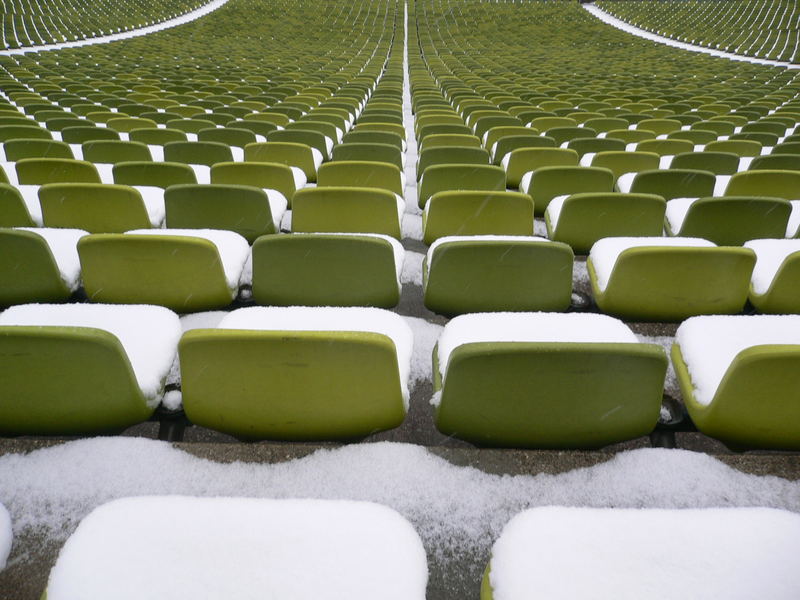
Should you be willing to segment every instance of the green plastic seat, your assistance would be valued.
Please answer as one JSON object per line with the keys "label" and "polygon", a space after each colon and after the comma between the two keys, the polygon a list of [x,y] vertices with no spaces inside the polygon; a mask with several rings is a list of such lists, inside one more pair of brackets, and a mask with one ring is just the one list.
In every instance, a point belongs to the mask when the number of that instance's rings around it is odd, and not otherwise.
{"label": "green plastic seat", "polygon": [[621,140],[627,144],[635,143],[639,143],[650,140],[654,140],[656,136],[655,132],[642,129],[632,130],[626,128],[622,129],[615,129],[608,131],[606,137]]}
{"label": "green plastic seat", "polygon": [[0,125],[0,142],[4,143],[11,140],[20,139],[52,139],[51,133],[46,129],[40,127],[34,123],[31,125]]}
{"label": "green plastic seat", "polygon": [[334,146],[332,157],[332,161],[363,161],[388,163],[393,165],[402,170],[403,168],[403,156],[401,150],[394,145],[373,143],[342,143]]}
{"label": "green plastic seat", "polygon": [[271,142],[248,144],[245,148],[244,155],[245,161],[276,163],[298,168],[304,172],[308,182],[317,182],[317,169],[322,161],[322,155],[317,152],[316,157],[313,148],[305,144],[290,142]]}
{"label": "green plastic seat", "polygon": [[295,193],[292,206],[292,231],[309,233],[320,232],[375,233],[391,236],[396,239],[401,239],[401,217],[404,205],[397,195],[385,189],[336,186],[324,186],[313,188],[305,188]]}
{"label": "green plastic seat", "polygon": [[[431,124],[420,127],[417,133],[417,139],[420,146],[425,143],[425,139],[430,136],[435,135],[447,134],[452,135],[474,135],[473,129],[464,124],[457,124]],[[360,125],[357,127],[366,127],[370,125]]]}
{"label": "green plastic seat", "polygon": [[695,130],[677,131],[668,134],[668,139],[685,140],[697,145],[703,145],[717,140],[717,134],[711,130],[693,129]]}
{"label": "green plastic seat", "polygon": [[759,142],[751,140],[739,140],[730,139],[726,140],[720,140],[708,143],[703,150],[707,152],[727,152],[735,154],[740,157],[755,157],[760,155],[762,146]]}
{"label": "green plastic seat", "polygon": [[164,188],[177,184],[197,183],[194,171],[187,165],[179,163],[140,161],[116,163],[113,168],[113,177],[116,184],[135,186],[148,186]]}
{"label": "green plastic seat", "polygon": [[144,143],[131,141],[113,140],[96,140],[83,143],[82,147],[83,159],[95,163],[108,163],[115,164],[120,162],[141,161],[152,161],[152,156],[148,147]]}
{"label": "green plastic seat", "polygon": [[73,182],[78,183],[101,183],[100,177],[97,170],[93,164],[87,161],[71,159],[53,158],[29,158],[16,161],[17,179],[21,185],[40,185],[51,183]]}
{"label": "green plastic seat", "polygon": [[164,193],[166,216],[166,227],[172,229],[213,229],[234,231],[251,243],[264,234],[276,233],[280,228],[280,221],[286,209],[286,201],[281,202],[275,194],[271,196],[263,189],[246,185],[224,184],[183,184],[170,186]]}
{"label": "green plastic seat", "polygon": [[614,173],[608,169],[597,167],[563,166],[544,166],[525,174],[520,185],[520,191],[529,195],[533,199],[536,215],[544,215],[550,202],[558,196],[587,192],[612,192],[614,184]]}
{"label": "green plastic seat", "polygon": [[689,238],[653,238],[603,238],[592,247],[587,264],[594,300],[602,312],[632,320],[655,321],[679,321],[694,315],[711,314],[733,314],[741,312],[746,301],[750,278],[755,262],[755,254],[750,250],[738,247],[718,247],[707,241]]}
{"label": "green plastic seat", "polygon": [[266,136],[268,142],[284,142],[304,144],[317,150],[320,154],[321,158],[318,162],[330,157],[332,146],[329,147],[327,139],[321,132],[301,129],[286,129],[272,132]]}
{"label": "green plastic seat", "polygon": [[60,158],[73,159],[74,156],[71,149],[67,143],[55,140],[41,139],[17,139],[8,141],[3,144],[5,155],[7,161],[16,161],[27,158]]}
{"label": "green plastic seat", "polygon": [[253,246],[253,299],[258,304],[276,306],[370,306],[389,308],[396,306],[400,298],[399,268],[404,252],[399,242],[391,238],[377,236],[309,234],[296,233],[289,235],[268,235],[260,237]]}
{"label": "green plastic seat", "polygon": [[418,185],[418,203],[420,208],[424,208],[428,200],[437,192],[462,190],[477,191],[506,191],[506,173],[501,167],[490,165],[474,165],[448,164],[446,165],[435,165],[427,168]]}
{"label": "green plastic seat", "polygon": [[670,164],[670,169],[697,169],[711,172],[717,175],[731,175],[737,172],[739,167],[740,157],[733,153],[727,152],[704,151],[700,152],[693,152],[676,155]]}
{"label": "green plastic seat", "polygon": [[562,311],[568,308],[571,300],[573,252],[567,245],[538,238],[514,236],[450,236],[440,238],[433,243],[423,264],[423,293],[425,306],[435,312],[448,315],[476,312],[511,311]]}
{"label": "green plastic seat", "polygon": [[505,167],[508,187],[513,188],[521,187],[521,183],[526,174],[542,167],[557,166],[577,166],[579,162],[578,153],[574,150],[549,147],[524,147],[512,151],[504,157],[501,164]]}
{"label": "green plastic seat", "polygon": [[76,126],[63,129],[61,132],[61,137],[64,142],[70,144],[82,144],[89,141],[100,140],[120,140],[119,133],[111,129],[107,128],[91,126]]}
{"label": "green plastic seat", "polygon": [[800,154],[782,154],[774,152],[772,154],[754,157],[747,170],[769,170],[792,171],[800,171]]}
{"label": "green plastic seat", "polygon": [[[686,321],[678,329],[672,351],[672,359],[687,410],[698,430],[738,450],[750,448],[796,450],[800,447],[800,367],[800,337],[796,334],[800,328],[797,316],[751,315],[724,318],[697,317]],[[727,367],[722,371],[716,365],[720,362]]]}
{"label": "green plastic seat", "polygon": [[232,312],[214,329],[198,329],[185,333],[179,345],[184,411],[193,423],[245,439],[318,440],[349,439],[396,427],[405,419],[405,400],[412,333],[401,317],[380,309],[316,307],[251,307]]}
{"label": "green plastic seat", "polygon": [[675,155],[687,152],[692,152],[694,149],[694,144],[688,140],[668,139],[656,139],[652,140],[645,140],[637,144],[636,150],[642,152],[652,152],[660,156]]}
{"label": "green plastic seat", "polygon": [[480,148],[482,145],[480,138],[469,133],[470,134],[432,134],[427,136],[422,140],[420,140],[419,149],[421,151],[425,149],[442,146],[464,146]]}
{"label": "green plastic seat", "polygon": [[[275,132],[279,131],[278,126],[274,123],[266,121],[244,119],[246,120],[234,120],[221,123],[224,127],[248,130],[257,136],[262,136],[266,139]],[[205,131],[205,129],[201,129],[197,132],[199,137],[200,131]],[[257,138],[255,138],[259,141],[264,141]]]}
{"label": "green plastic seat", "polygon": [[800,301],[796,292],[800,277],[800,239],[756,239],[745,243],[745,247],[752,249],[756,254],[757,259],[751,282],[749,297],[750,303],[761,313],[783,314],[800,313]]}
{"label": "green plastic seat", "polygon": [[[83,237],[78,244],[78,248],[85,291],[90,301],[117,304],[156,304],[182,313],[222,308],[230,304],[238,292],[239,279],[249,247],[245,239],[232,231],[188,230],[134,230],[125,234],[95,234]],[[222,257],[224,251],[232,256],[227,262]]]}
{"label": "green plastic seat", "polygon": [[549,239],[566,243],[578,254],[587,254],[595,242],[606,237],[639,236],[659,236],[663,230],[666,202],[661,196],[649,194],[627,194],[615,192],[591,192],[573,194],[563,199],[558,198],[550,202],[544,216]]}
{"label": "green plastic seat", "polygon": [[621,140],[612,138],[578,137],[569,141],[567,147],[578,152],[579,156],[583,157],[586,153],[596,153],[610,151],[625,151],[625,143]]}
{"label": "green plastic seat", "polygon": [[296,190],[295,179],[292,169],[284,164],[260,162],[248,162],[244,163],[228,162],[214,164],[211,168],[210,174],[211,184],[233,184],[257,187],[268,190],[273,190],[281,194],[286,201],[288,206],[292,207],[292,200]]}
{"label": "green plastic seat", "polygon": [[388,132],[362,130],[358,131],[353,130],[345,134],[342,141],[344,143],[369,143],[386,144],[393,145],[402,151],[404,147],[404,139],[400,136],[394,133]]}
{"label": "green plastic seat", "polygon": [[119,116],[119,113],[111,113],[117,116],[107,120],[106,124],[108,128],[121,133],[127,133],[135,129],[150,128],[156,128],[158,124],[151,119],[147,119],[139,117],[131,117]]}
{"label": "green plastic seat", "polygon": [[791,211],[791,204],[786,200],[777,198],[746,196],[728,196],[724,197],[704,197],[696,200],[688,199],[671,200],[667,205],[665,229],[668,235],[703,238],[723,246],[739,246],[752,239],[784,237]]}
{"label": "green plastic seat", "polygon": [[731,178],[724,193],[725,196],[767,196],[793,200],[800,199],[800,172],[790,171],[758,170],[760,171],[748,171],[734,174]]}
{"label": "green plastic seat", "polygon": [[[163,395],[164,382],[172,364],[181,330],[177,315],[158,307],[94,306],[68,304],[64,305],[24,305],[11,308],[0,315],[0,353],[4,357],[0,364],[0,430],[5,435],[77,435],[115,433],[150,418]],[[127,353],[126,344],[142,346],[147,343],[147,356],[141,350]],[[137,323],[135,328],[120,327],[119,323]]]}
{"label": "green plastic seat", "polygon": [[538,132],[534,129],[522,126],[507,125],[491,127],[486,133],[483,140],[483,146],[491,151],[496,143],[503,137],[514,136],[525,136],[538,137]]}
{"label": "green plastic seat", "polygon": [[419,157],[417,165],[417,180],[419,181],[426,169],[432,166],[447,164],[464,164],[487,165],[490,163],[489,153],[482,148],[451,146],[427,148],[419,152]]}
{"label": "green plastic seat", "polygon": [[745,140],[758,142],[763,146],[773,146],[777,144],[780,138],[775,134],[767,132],[741,132],[730,136],[730,140],[739,141]]}
{"label": "green plastic seat", "polygon": [[180,130],[186,133],[198,134],[202,130],[215,127],[216,125],[214,122],[207,119],[200,119],[184,118],[167,121],[166,126],[167,128]]}
{"label": "green plastic seat", "polygon": [[543,136],[526,134],[524,135],[517,135],[505,136],[499,139],[493,146],[493,157],[492,164],[498,165],[502,165],[506,157],[515,150],[525,148],[543,148],[556,149],[556,143],[554,139],[547,136]]}
{"label": "green plastic seat", "polygon": [[437,239],[445,236],[498,235],[524,236],[533,234],[534,210],[533,200],[526,194],[508,191],[444,191],[433,194],[426,204],[423,214],[423,243],[430,245]]}
{"label": "green plastic seat", "polygon": [[151,215],[139,191],[129,186],[91,183],[56,183],[41,186],[38,193],[42,211],[44,226],[50,227],[82,229],[91,233],[122,233],[128,230],[162,226],[163,221],[163,206],[151,205]]}
{"label": "green plastic seat", "polygon": [[73,252],[79,238],[87,233],[85,231],[71,230],[61,231],[41,228],[21,229],[0,228],[0,306],[5,306],[35,302],[60,302],[68,300],[72,294],[80,285],[79,273],[69,267],[68,257],[70,245]]}
{"label": "green plastic seat", "polygon": [[668,200],[675,198],[697,198],[713,195],[716,182],[716,177],[712,172],[692,169],[657,169],[628,174],[619,178],[618,185],[621,192],[656,194]]}
{"label": "green plastic seat", "polygon": [[28,206],[23,195],[18,188],[7,183],[0,183],[0,227],[32,227],[37,225],[41,225],[41,210],[39,205],[31,198],[32,206]]}
{"label": "green plastic seat", "polygon": [[645,119],[637,123],[637,128],[654,132],[658,135],[663,135],[672,133],[681,129],[681,125],[680,121],[669,119]]}
{"label": "green plastic seat", "polygon": [[436,426],[442,433],[482,445],[522,448],[596,448],[648,434],[655,426],[659,416],[667,359],[662,348],[656,345],[638,343],[635,335],[622,323],[606,316],[589,314],[508,313],[499,315],[480,314],[459,316],[448,323],[433,354],[434,391],[442,393],[436,412]]}
{"label": "green plastic seat", "polygon": [[229,162],[233,162],[233,157],[230,147],[226,144],[219,142],[203,141],[175,141],[164,144],[164,160],[179,163],[203,165],[209,167],[217,163]]}
{"label": "green plastic seat", "polygon": [[255,133],[246,129],[227,127],[221,128],[212,128],[200,130],[197,135],[199,142],[215,142],[243,149],[246,145],[257,142]]}
{"label": "green plastic seat", "polygon": [[402,197],[404,190],[403,172],[394,164],[363,161],[336,161],[322,164],[319,168],[317,174],[317,186],[322,187],[332,186],[341,187],[355,187],[384,189]]}

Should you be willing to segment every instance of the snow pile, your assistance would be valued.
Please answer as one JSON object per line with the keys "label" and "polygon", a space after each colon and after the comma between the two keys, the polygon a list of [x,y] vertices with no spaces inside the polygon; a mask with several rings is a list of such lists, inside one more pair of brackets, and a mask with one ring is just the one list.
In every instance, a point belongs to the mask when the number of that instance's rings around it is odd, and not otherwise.
{"label": "snow pile", "polygon": [[676,333],[676,342],[679,346],[693,385],[697,402],[706,406],[712,402],[719,386],[731,363],[740,352],[751,346],[781,344],[800,345],[800,316],[792,315],[761,315],[745,316],[701,316],[689,318],[680,325]]}
{"label": "snow pile", "polygon": [[490,579],[496,600],[515,600],[533,598],[556,600],[590,598],[599,600],[653,598],[671,599],[692,598],[724,598],[732,600],[747,600],[764,595],[775,600],[791,600],[800,596],[800,572],[795,565],[800,549],[800,515],[772,509],[756,508],[737,508],[694,510],[619,510],[554,507],[527,510],[510,521],[492,550]]}
{"label": "snow pile", "polygon": [[217,249],[228,287],[233,291],[238,290],[239,281],[245,262],[250,252],[250,248],[245,238],[235,232],[229,231],[205,229],[140,229],[126,232],[126,234],[166,236],[177,236],[201,238],[210,241]]}
{"label": "snow pile", "polygon": [[81,598],[113,598],[124,600],[159,597],[173,600],[207,598],[261,599],[265,598],[373,600],[378,597],[390,600],[424,600],[427,580],[427,561],[422,543],[412,526],[393,510],[376,504],[344,501],[302,500],[274,500],[243,498],[196,498],[174,496],[127,498],[104,504],[87,516],[63,548],[49,579],[47,594],[50,600]]}
{"label": "snow pile", "polygon": [[675,237],[671,238],[655,237],[609,237],[597,241],[591,248],[589,258],[592,262],[600,291],[605,291],[619,256],[627,249],[640,247],[660,247],[664,248],[675,247],[716,247],[714,243],[698,238],[691,238]]}
{"label": "snow pile", "polygon": [[431,323],[422,318],[412,317],[402,317],[413,332],[413,349],[410,370],[410,377],[412,388],[420,383],[432,381],[432,356],[433,350],[444,328],[443,326]]}
{"label": "snow pile", "polygon": [[163,225],[165,218],[165,212],[164,189],[156,186],[131,186],[139,192],[149,219],[153,227],[159,228]]}
{"label": "snow pile", "polygon": [[102,329],[114,335],[122,344],[142,392],[150,406],[157,405],[166,376],[169,372],[177,351],[177,346],[181,333],[180,321],[176,314],[166,308],[147,305],[65,304],[56,305],[37,304],[13,306],[0,314],[0,326],[69,326]]}
{"label": "snow pile", "polygon": [[754,292],[758,294],[764,294],[768,291],[785,260],[792,255],[800,253],[800,239],[787,239],[783,240],[769,239],[762,239],[745,242],[744,247],[751,249],[756,253],[756,263],[752,275],[752,287]]}
{"label": "snow pile", "polygon": [[635,334],[620,320],[604,315],[585,313],[478,313],[463,315],[454,318],[446,325],[439,341],[438,352],[440,374],[445,375],[450,355],[460,345],[482,342],[554,342],[577,343],[638,343]]}
{"label": "snow pile", "polygon": [[686,217],[691,207],[699,198],[677,198],[668,201],[666,207],[665,216],[668,222],[673,235],[678,235],[682,227]]}
{"label": "snow pile", "polygon": [[11,516],[6,508],[0,503],[0,571],[5,568],[7,560],[11,551],[13,536]]}
{"label": "snow pile", "polygon": [[89,232],[77,229],[35,228],[21,227],[20,230],[32,232],[44,239],[52,254],[59,271],[62,280],[70,291],[76,291],[80,285],[80,279],[81,269],[79,257],[77,250],[77,241]]}
{"label": "snow pile", "polygon": [[266,498],[311,498],[373,501],[394,508],[413,523],[431,556],[442,561],[455,563],[476,552],[484,565],[491,545],[509,518],[527,507],[554,505],[645,508],[685,508],[745,506],[770,506],[800,512],[800,482],[744,474],[707,455],[680,450],[642,449],[610,456],[608,462],[555,475],[494,475],[469,467],[457,467],[419,446],[386,443],[352,445],[330,450],[321,450],[304,458],[278,464],[220,463],[198,458],[162,442],[137,438],[100,438],[71,442],[23,455],[13,453],[0,457],[0,498],[13,516],[15,535],[33,533],[62,541],[93,508],[118,497],[149,495],[234,496]]}
{"label": "snow pile", "polygon": [[422,267],[425,256],[424,254],[412,251],[406,251],[405,258],[403,265],[403,270],[401,274],[401,282],[405,284],[411,284],[422,287],[423,282],[422,271]]}
{"label": "snow pile", "polygon": [[413,343],[412,331],[401,317],[389,311],[375,308],[327,307],[250,307],[231,311],[219,324],[219,329],[297,331],[361,331],[377,333],[389,337],[394,344],[396,350],[400,380],[404,399],[409,399],[408,385]]}

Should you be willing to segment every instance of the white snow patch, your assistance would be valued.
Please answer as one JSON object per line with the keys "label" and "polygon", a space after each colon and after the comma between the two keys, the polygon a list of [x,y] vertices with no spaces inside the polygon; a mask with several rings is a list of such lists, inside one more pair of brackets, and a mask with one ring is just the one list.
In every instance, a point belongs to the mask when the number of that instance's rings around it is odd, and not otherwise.
{"label": "white snow patch", "polygon": [[165,212],[164,189],[156,186],[131,186],[139,192],[143,202],[150,221],[153,227],[158,228],[163,226],[165,218]]}
{"label": "white snow patch", "polygon": [[675,198],[667,202],[665,214],[667,220],[674,235],[679,235],[687,214],[691,207],[699,198]]}
{"label": "white snow patch", "polygon": [[99,507],[87,516],[65,544],[51,573],[47,589],[50,600],[112,597],[122,600],[160,597],[178,600],[204,597],[248,599],[283,598],[314,600],[319,598],[369,600],[379,597],[391,600],[424,600],[427,581],[427,560],[421,540],[408,521],[389,508],[373,503],[327,500],[280,500],[245,498],[149,497],[119,499]]}
{"label": "white snow patch", "polygon": [[404,239],[408,239],[420,241],[423,239],[423,227],[421,215],[406,213],[402,216],[401,225],[401,234]]}
{"label": "white snow patch", "polygon": [[[746,600],[764,593],[770,598],[789,600],[800,594],[800,574],[795,563],[800,547],[800,516],[787,511],[762,508],[723,508],[699,510],[656,510],[544,507],[522,512],[509,522],[492,550],[490,579],[496,600],[517,600],[535,597],[562,600],[579,598],[610,599],[663,598],[722,598]],[[579,576],[573,571],[579,565]]]}
{"label": "white snow patch", "polygon": [[67,304],[29,304],[10,307],[0,315],[0,325],[31,326],[69,326],[102,329],[114,335],[123,346],[142,392],[150,406],[158,404],[163,384],[177,352],[177,346],[181,333],[180,321],[175,313],[163,307],[144,305]]}
{"label": "white snow patch", "polygon": [[422,271],[422,267],[425,256],[424,254],[412,251],[406,251],[401,278],[402,283],[409,283],[418,286],[422,286],[423,282]]}
{"label": "white snow patch", "polygon": [[707,406],[711,404],[722,380],[732,362],[740,352],[752,346],[777,344],[800,345],[800,315],[781,315],[723,316],[717,315],[692,317],[683,322],[679,327],[676,334],[676,342],[679,346],[691,379],[697,402],[702,405]]}
{"label": "white snow patch", "polygon": [[12,546],[13,536],[11,515],[3,504],[0,504],[0,572],[5,568]]}

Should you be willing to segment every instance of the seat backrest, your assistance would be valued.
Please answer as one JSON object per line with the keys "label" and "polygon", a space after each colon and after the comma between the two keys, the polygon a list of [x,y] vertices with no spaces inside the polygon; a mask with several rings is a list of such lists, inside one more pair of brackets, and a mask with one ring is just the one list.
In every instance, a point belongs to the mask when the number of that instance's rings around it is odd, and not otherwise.
{"label": "seat backrest", "polygon": [[727,152],[704,151],[700,152],[692,152],[676,155],[670,164],[670,168],[675,169],[698,169],[712,172],[716,175],[732,175],[738,171],[740,157],[733,153]]}
{"label": "seat backrest", "polygon": [[165,188],[176,184],[197,183],[194,171],[188,165],[180,163],[164,162],[133,161],[114,164],[113,169],[114,183],[133,186],[151,186]]}
{"label": "seat backrest", "polygon": [[30,227],[35,225],[35,221],[28,209],[22,195],[16,187],[6,183],[0,183],[0,227]]}
{"label": "seat backrest", "polygon": [[647,171],[641,171],[637,173],[633,181],[630,192],[656,194],[668,200],[675,198],[705,197],[713,195],[716,178],[714,174],[708,171],[692,169],[675,169],[663,170],[658,169]]}
{"label": "seat backrest", "polygon": [[169,142],[164,145],[164,160],[180,163],[205,165],[206,166],[211,166],[217,163],[232,162],[233,158],[230,147],[226,144],[220,142],[200,141],[195,142],[189,141],[177,141],[175,142]]}
{"label": "seat backrest", "polygon": [[198,141],[205,142],[216,142],[235,147],[243,148],[248,144],[257,142],[254,132],[246,129],[230,127],[225,127],[221,128],[211,128],[200,130],[197,135]]}
{"label": "seat backrest", "polygon": [[293,199],[292,210],[292,229],[296,232],[329,232],[378,233],[400,239],[401,235],[398,202],[394,193],[385,189],[332,186],[323,186],[314,188],[305,188],[297,191]]}
{"label": "seat backrest", "polygon": [[417,179],[419,180],[426,169],[431,166],[443,164],[465,164],[488,165],[490,162],[488,152],[481,148],[450,146],[444,146],[442,147],[426,148],[420,152],[417,167]]}
{"label": "seat backrest", "polygon": [[512,188],[520,186],[523,176],[528,173],[542,167],[557,166],[577,166],[579,162],[579,156],[575,150],[559,148],[531,148],[527,147],[514,150],[504,159],[508,186]]}
{"label": "seat backrest", "polygon": [[247,162],[243,163],[229,162],[215,163],[211,168],[211,183],[244,185],[276,190],[282,194],[290,205],[295,192],[295,181],[290,167],[277,163]]}
{"label": "seat backrest", "polygon": [[760,170],[756,171],[749,171],[733,174],[724,194],[726,196],[768,196],[792,200],[800,199],[800,173],[795,171],[787,171]]}
{"label": "seat backrest", "polygon": [[66,128],[61,131],[61,138],[65,143],[74,144],[81,144],[85,142],[96,140],[120,140],[119,133],[111,129],[107,128],[92,126],[76,126]]}
{"label": "seat backrest", "polygon": [[30,158],[17,161],[16,168],[19,184],[28,184],[41,185],[49,183],[63,183],[67,182],[84,183],[100,183],[100,177],[94,165],[90,162],[81,160],[54,158]]}
{"label": "seat backrest", "polygon": [[43,237],[34,232],[18,229],[0,229],[0,306],[6,306],[31,302],[39,302],[62,301],[70,297],[71,291],[62,279],[58,266],[51,250]]}
{"label": "seat backrest", "polygon": [[71,149],[67,143],[61,141],[44,139],[16,139],[8,141],[3,144],[3,148],[5,152],[6,160],[11,161],[15,161],[27,158],[62,158],[73,159],[74,156]]}
{"label": "seat backrest", "polygon": [[402,196],[403,192],[401,172],[397,166],[387,163],[379,163],[364,161],[335,161],[321,165],[317,174],[317,182],[319,186],[343,186],[375,188],[387,190]]}
{"label": "seat backrest", "polygon": [[43,185],[39,190],[39,199],[41,204],[44,226],[49,227],[82,229],[91,233],[121,233],[132,229],[147,228],[152,226],[140,193],[130,186],[92,183],[55,183]]}
{"label": "seat backrest", "polygon": [[419,207],[423,208],[430,197],[437,192],[453,190],[471,190],[504,191],[506,187],[506,172],[500,167],[489,165],[474,165],[449,164],[445,165],[438,165],[427,168],[419,184]]}
{"label": "seat backrest", "polygon": [[402,153],[400,149],[393,145],[376,143],[343,143],[334,146],[332,159],[335,161],[364,161],[390,163],[401,169],[403,168]]}
{"label": "seat backrest", "polygon": [[95,163],[110,163],[115,164],[120,162],[135,161],[150,161],[152,158],[150,151],[144,143],[132,141],[112,140],[102,140],[85,142],[82,147],[84,161],[85,160]]}

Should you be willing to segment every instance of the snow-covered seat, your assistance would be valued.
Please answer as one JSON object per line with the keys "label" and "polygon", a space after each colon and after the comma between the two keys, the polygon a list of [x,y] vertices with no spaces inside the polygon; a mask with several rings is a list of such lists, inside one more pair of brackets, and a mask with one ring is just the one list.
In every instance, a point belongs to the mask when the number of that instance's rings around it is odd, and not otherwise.
{"label": "snow-covered seat", "polygon": [[401,287],[400,278],[405,252],[399,241],[388,236],[374,234],[297,233],[289,235],[270,235],[259,238],[253,246],[253,298],[257,304],[280,306],[371,306],[391,309],[399,303]]}
{"label": "snow-covered seat", "polygon": [[605,237],[626,236],[659,236],[663,229],[665,206],[665,200],[659,196],[651,194],[627,194],[616,192],[590,192],[555,197],[548,205],[544,215],[549,239],[569,244],[577,254],[587,254],[594,243]]}
{"label": "snow-covered seat", "polygon": [[181,312],[190,312],[227,306],[237,296],[240,277],[249,251],[248,242],[239,234],[229,231],[202,229],[140,229],[121,234],[100,234],[88,236],[78,244],[78,248],[86,293],[91,300],[101,302],[157,304]]}
{"label": "snow-covered seat", "polygon": [[594,299],[601,311],[630,319],[678,321],[693,315],[708,314],[731,314],[740,312],[744,307],[755,258],[753,250],[737,247],[719,247],[709,241],[697,238],[631,237],[602,238],[592,246],[587,264]]}
{"label": "snow-covered seat", "polygon": [[448,315],[474,312],[506,311],[567,310],[571,301],[573,252],[566,244],[531,236],[487,236],[446,236],[434,241],[427,253],[423,270],[423,293],[425,306],[432,311]]}
{"label": "snow-covered seat", "polygon": [[349,501],[297,499],[282,500],[249,498],[143,497],[117,499],[96,509],[85,518],[65,544],[51,572],[46,592],[48,600],[66,600],[78,597],[130,600],[148,597],[172,600],[205,597],[212,591],[215,598],[291,598],[295,600],[317,600],[321,598],[347,598],[353,600],[424,600],[428,573],[425,549],[411,524],[395,511],[379,504]]}
{"label": "snow-covered seat", "polygon": [[62,301],[67,299],[80,287],[80,266],[76,247],[79,239],[87,234],[86,231],[71,229],[26,228],[0,229],[0,307],[31,302],[43,302]]}
{"label": "snow-covered seat", "polygon": [[634,333],[622,322],[607,316],[583,313],[477,313],[455,317],[446,325],[433,354],[434,390],[437,394],[436,425],[442,433],[484,445],[519,447],[578,448],[597,447],[645,435],[653,429],[658,419],[668,358],[658,345],[639,343]]}
{"label": "snow-covered seat", "polygon": [[720,245],[741,246],[746,240],[765,238],[780,238],[784,236],[791,211],[791,205],[786,199],[754,196],[726,196],[722,197],[688,198],[676,198],[669,201],[666,209],[665,230],[668,235],[703,238]]}
{"label": "snow-covered seat", "polygon": [[[510,520],[493,546],[481,589],[480,600],[519,600],[531,598],[547,598],[551,600],[572,600],[589,598],[607,600],[622,596],[633,598],[749,598],[755,589],[771,598],[789,598],[800,585],[800,577],[791,560],[800,550],[800,517],[788,511],[765,508],[657,509],[582,508],[550,506],[530,509],[520,513]],[[580,573],[575,573],[575,565],[580,565]]]}
{"label": "snow-covered seat", "polygon": [[800,449],[800,315],[752,315],[748,316],[730,316],[696,317],[686,320],[678,329],[672,351],[672,357],[685,404],[692,420],[700,431],[735,448],[759,448]]}
{"label": "snow-covered seat", "polygon": [[292,213],[292,231],[304,233],[325,232],[373,233],[388,235],[400,240],[402,219],[405,211],[405,203],[401,196],[388,190],[375,188],[328,186],[299,189],[293,198]]}
{"label": "snow-covered seat", "polygon": [[80,183],[59,183],[40,186],[38,193],[45,227],[69,227],[83,229],[91,233],[120,233],[133,229],[162,226],[164,219],[164,205],[161,193],[150,193],[128,186],[112,184]]}
{"label": "snow-covered seat", "polygon": [[757,239],[745,243],[745,247],[755,251],[756,261],[752,276],[749,299],[759,312],[780,314],[793,313],[800,313],[800,297],[797,292],[800,287],[800,239]]}
{"label": "snow-covered seat", "polygon": [[614,174],[610,169],[595,167],[569,166],[545,166],[526,174],[520,187],[520,191],[529,195],[534,201],[536,215],[543,215],[552,199],[558,196],[581,193],[598,192],[612,192],[614,185]]}
{"label": "snow-covered seat", "polygon": [[0,226],[5,227],[30,226],[42,226],[42,215],[38,195],[39,185],[26,185],[22,186],[5,183],[0,183]]}
{"label": "snow-covered seat", "polygon": [[165,380],[174,360],[181,329],[178,316],[165,308],[150,306],[119,306],[84,304],[28,304],[10,307],[0,315],[0,392],[0,429],[6,435],[43,434],[71,435],[117,431],[149,419],[163,396]]}
{"label": "snow-covered seat", "polygon": [[534,223],[534,203],[530,196],[519,192],[505,191],[443,191],[433,194],[426,204],[422,215],[425,244],[430,244],[439,238],[452,235],[532,235]]}
{"label": "snow-covered seat", "polygon": [[294,195],[297,189],[295,175],[292,167],[283,164],[254,162],[224,162],[214,164],[210,170],[210,183],[215,184],[223,184],[246,185],[263,189],[270,199],[270,205],[275,206],[276,212],[280,212],[279,207],[285,204],[284,208],[291,207]]}
{"label": "snow-covered seat", "polygon": [[167,227],[181,229],[217,229],[233,231],[241,235],[251,243],[261,235],[279,232],[281,220],[287,208],[285,196],[277,192],[271,194],[266,190],[251,185],[216,184],[188,184],[171,186],[164,193]]}
{"label": "snow-covered seat", "polygon": [[347,439],[398,426],[404,420],[408,405],[408,382],[412,344],[412,331],[400,316],[385,310],[374,308],[306,307],[250,307],[236,310],[228,314],[215,329],[199,329],[187,332],[180,342],[183,406],[189,419],[194,423],[246,439],[322,440],[327,439]]}

